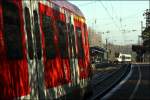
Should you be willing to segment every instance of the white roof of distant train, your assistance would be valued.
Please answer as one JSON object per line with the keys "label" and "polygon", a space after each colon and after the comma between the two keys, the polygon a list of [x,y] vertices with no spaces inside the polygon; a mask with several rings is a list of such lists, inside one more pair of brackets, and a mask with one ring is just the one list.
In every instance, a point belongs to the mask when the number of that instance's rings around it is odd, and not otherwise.
{"label": "white roof of distant train", "polygon": [[126,56],[131,57],[131,54],[126,54],[120,53],[120,55],[122,55]]}

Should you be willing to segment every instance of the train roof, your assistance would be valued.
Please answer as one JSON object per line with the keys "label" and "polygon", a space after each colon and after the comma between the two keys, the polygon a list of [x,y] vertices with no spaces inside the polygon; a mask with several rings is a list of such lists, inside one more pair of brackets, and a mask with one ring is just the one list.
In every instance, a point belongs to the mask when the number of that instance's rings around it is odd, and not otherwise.
{"label": "train roof", "polygon": [[90,47],[90,50],[97,50],[102,52],[106,52],[106,49],[102,48],[103,47],[93,46],[95,47]]}
{"label": "train roof", "polygon": [[65,0],[52,0],[53,3],[61,7],[62,8],[64,8],[78,15],[79,16],[84,18],[84,16],[80,9],[76,6],[69,2]]}
{"label": "train roof", "polygon": [[120,53],[120,55],[128,57],[131,57],[131,54],[126,54]]}

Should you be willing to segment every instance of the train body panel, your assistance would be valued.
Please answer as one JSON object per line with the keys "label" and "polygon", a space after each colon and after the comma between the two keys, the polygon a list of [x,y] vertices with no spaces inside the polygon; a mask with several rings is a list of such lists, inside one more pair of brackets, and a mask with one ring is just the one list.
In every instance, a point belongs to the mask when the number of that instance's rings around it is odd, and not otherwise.
{"label": "train body panel", "polygon": [[71,4],[66,1],[63,1],[63,4],[57,1],[46,0],[44,1],[38,0],[40,1],[16,0],[1,0],[0,3],[0,59],[0,99],[10,99],[14,98],[31,99],[56,99],[72,92],[76,91],[76,88],[84,88],[87,86],[90,74],[91,66],[90,67],[88,36],[86,24],[85,19],[82,13],[75,6]]}
{"label": "train body panel", "polygon": [[127,54],[119,53],[116,57],[114,62],[120,63],[125,62],[131,62],[133,60],[131,58],[131,54]]}

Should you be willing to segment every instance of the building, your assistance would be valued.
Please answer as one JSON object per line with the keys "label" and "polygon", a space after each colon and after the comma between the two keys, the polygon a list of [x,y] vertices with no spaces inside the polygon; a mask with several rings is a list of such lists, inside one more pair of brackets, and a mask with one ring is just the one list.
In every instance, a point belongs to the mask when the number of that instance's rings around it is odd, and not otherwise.
{"label": "building", "polygon": [[106,53],[106,50],[104,48],[96,46],[92,47],[90,47],[90,53],[91,63],[100,63],[104,62],[106,58],[105,59],[106,55],[105,57]]}
{"label": "building", "polygon": [[89,39],[89,43],[90,47],[98,46],[101,47],[103,46],[102,42],[102,38],[101,34],[98,33],[90,27],[88,29]]}

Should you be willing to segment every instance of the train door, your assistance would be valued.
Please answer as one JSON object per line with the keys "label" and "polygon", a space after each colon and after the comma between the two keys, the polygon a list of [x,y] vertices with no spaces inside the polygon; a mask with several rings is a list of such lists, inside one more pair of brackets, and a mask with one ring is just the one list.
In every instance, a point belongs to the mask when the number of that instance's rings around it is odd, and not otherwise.
{"label": "train door", "polygon": [[[39,10],[40,20],[40,24],[42,31],[42,35],[43,39],[42,37],[43,51],[44,49],[43,53],[44,59],[43,57],[44,69],[44,81],[46,89],[51,88],[52,88],[59,85],[59,81],[58,83],[59,78],[58,69],[59,69],[58,66],[59,63],[56,57],[57,55],[56,50],[57,52],[56,48],[56,44],[57,40],[54,28],[54,20],[52,15],[53,13],[52,14],[52,9],[50,5],[50,4],[47,3],[47,2],[43,4],[41,3],[39,3]],[[63,72],[60,72],[60,76],[62,73]]]}
{"label": "train door", "polygon": [[27,57],[29,69],[29,81],[31,90],[30,97],[31,98],[37,98],[44,99],[45,95],[44,94],[44,90],[43,75],[44,71],[42,61],[42,51],[41,36],[39,20],[38,9],[38,1],[30,1],[32,2],[27,1],[23,1],[23,5],[24,19],[25,24],[26,40],[27,41],[26,45],[28,53],[26,54],[28,55]]}
{"label": "train door", "polygon": [[83,44],[85,45],[83,45],[85,57],[84,55],[85,66],[86,70],[86,75],[84,75],[88,78],[89,77],[90,79],[91,69],[90,61],[90,57],[89,54],[90,56],[89,52],[89,48],[88,35],[87,26],[85,22],[83,22],[83,37],[84,35],[83,42],[84,40]]}
{"label": "train door", "polygon": [[83,38],[82,34],[83,36],[83,31],[82,26],[83,28],[81,20],[77,17],[74,18],[75,28],[76,39],[77,49],[77,54],[79,69],[79,74],[80,72],[79,77],[80,79],[84,79],[85,75],[85,71],[84,66],[85,68],[84,61],[84,47],[83,42]]}
{"label": "train door", "polygon": [[68,54],[67,41],[66,24],[65,19],[65,15],[60,13],[59,8],[60,7],[56,6],[55,5],[54,10],[51,5],[47,5],[39,4],[40,19],[43,38],[44,50],[44,61],[43,59],[44,67],[44,75],[46,88],[51,88],[59,86],[70,82],[70,71],[69,67],[70,67],[68,59]]}
{"label": "train door", "polygon": [[74,17],[73,14],[72,14],[68,12],[66,12],[66,21],[67,25],[68,39],[69,53],[70,68],[71,70],[71,78],[73,86],[75,86],[79,84],[79,72],[78,63],[76,49],[76,36],[74,28],[74,19],[73,21]]}
{"label": "train door", "polygon": [[69,51],[68,44],[68,34],[67,30],[66,17],[64,13],[64,10],[60,9],[60,11],[54,10],[53,9],[53,14],[56,21],[56,27],[58,31],[57,30],[58,36],[57,34],[58,38],[58,47],[60,59],[60,62],[62,66],[61,65],[63,72],[63,77],[64,75],[63,79],[64,81],[60,84],[64,85],[62,84],[69,84],[67,83],[71,82],[70,69],[69,56],[68,49]]}
{"label": "train door", "polygon": [[84,19],[83,19],[79,17],[75,17],[74,20],[75,31],[76,35],[76,38],[77,42],[76,40],[77,48],[77,54],[79,69],[79,75],[80,83],[81,87],[85,87],[87,84],[87,82],[90,72],[89,56],[88,46],[87,35],[85,23]]}
{"label": "train door", "polygon": [[24,96],[26,96],[30,94],[29,80],[28,71],[28,63],[26,59],[26,48],[25,43],[26,43],[25,39],[24,24],[22,10],[22,5],[21,0],[19,1],[13,0],[1,0],[0,3],[0,99],[13,99],[18,98]]}

